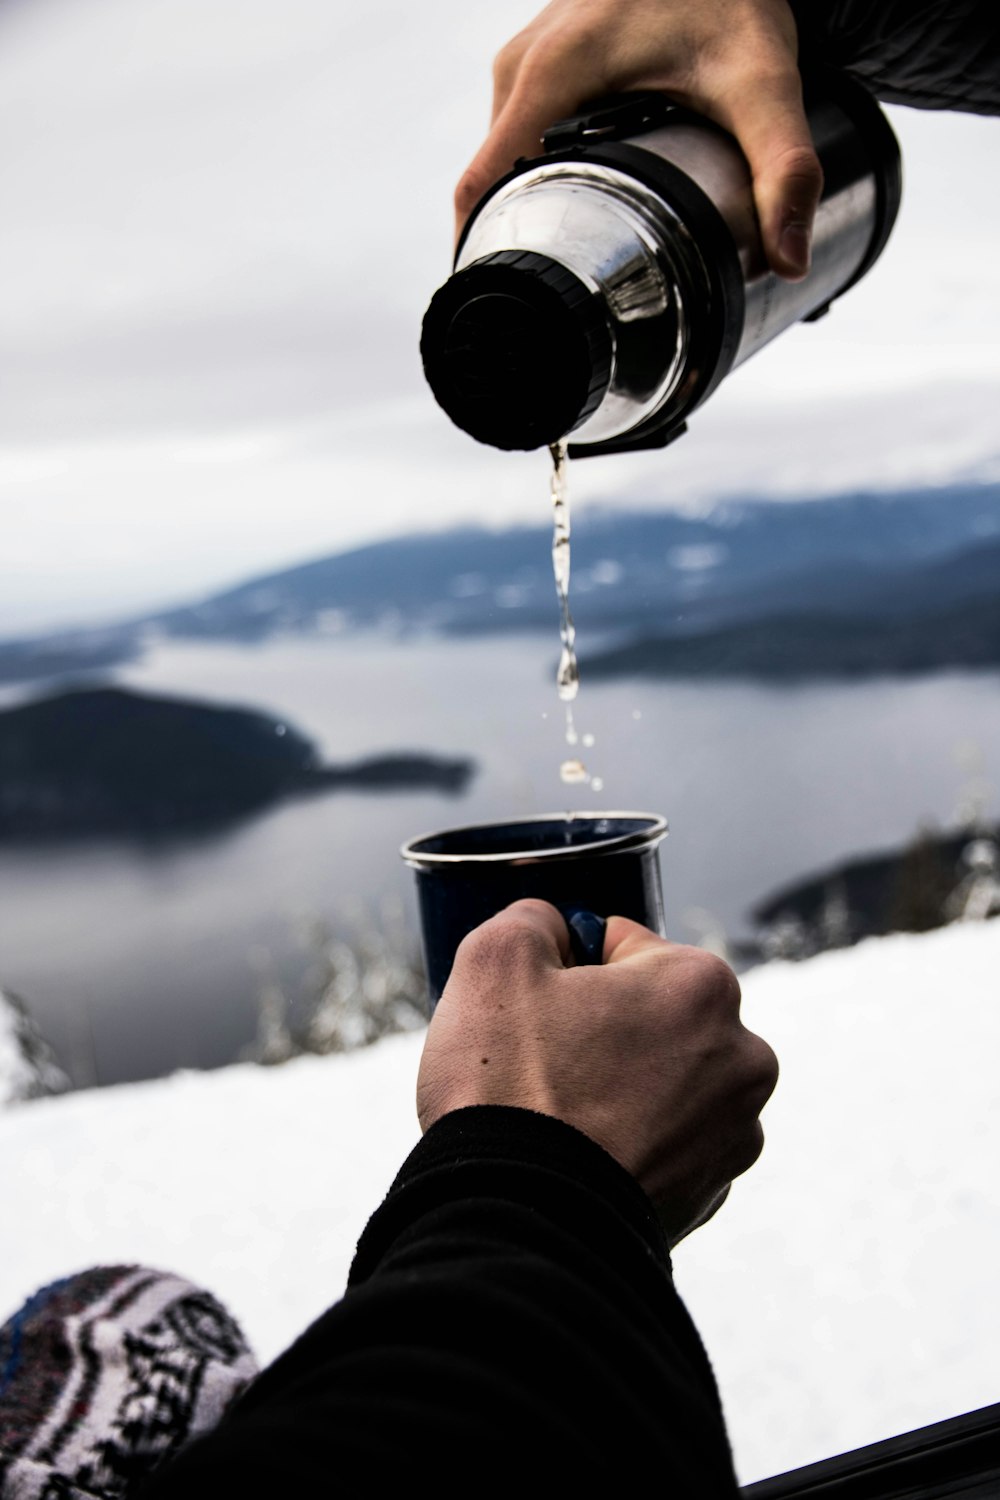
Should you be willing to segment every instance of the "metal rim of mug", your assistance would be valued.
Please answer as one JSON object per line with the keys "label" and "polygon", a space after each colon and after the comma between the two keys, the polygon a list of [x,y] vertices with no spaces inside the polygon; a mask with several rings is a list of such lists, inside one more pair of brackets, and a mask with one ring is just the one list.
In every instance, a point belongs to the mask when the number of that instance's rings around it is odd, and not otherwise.
{"label": "metal rim of mug", "polygon": [[542,863],[626,852],[633,849],[656,847],[668,833],[668,822],[662,815],[645,812],[603,810],[572,815],[588,821],[615,820],[637,821],[647,825],[609,839],[599,839],[591,843],[559,846],[533,851],[470,853],[449,853],[419,852],[419,846],[429,841],[463,833],[472,833],[521,825],[569,822],[565,813],[544,814],[489,821],[425,833],[409,840],[400,847],[400,854],[406,863],[416,869],[429,869],[456,864],[481,865]]}

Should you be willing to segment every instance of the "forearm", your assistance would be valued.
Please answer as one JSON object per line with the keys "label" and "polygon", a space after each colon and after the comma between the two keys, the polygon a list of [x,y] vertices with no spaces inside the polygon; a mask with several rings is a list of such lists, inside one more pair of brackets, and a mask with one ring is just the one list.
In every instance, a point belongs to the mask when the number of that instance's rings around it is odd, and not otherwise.
{"label": "forearm", "polygon": [[791,0],[799,33],[800,57],[805,68],[811,59],[849,70],[883,101],[933,109],[945,109],[988,114],[1000,114],[1000,29],[997,25],[995,0],[929,0],[917,5],[911,0]]}
{"label": "forearm", "polygon": [[667,1254],[650,1203],[625,1171],[587,1138],[558,1121],[519,1110],[458,1110],[431,1129],[412,1155],[361,1239],[346,1296],[256,1381],[219,1430],[184,1454],[149,1490],[150,1499],[183,1494],[188,1500],[239,1480],[269,1479],[293,1494],[360,1464],[373,1477],[426,1470],[437,1473],[608,1478],[653,1472],[670,1495],[737,1495],[714,1379],[697,1335],[672,1285]]}

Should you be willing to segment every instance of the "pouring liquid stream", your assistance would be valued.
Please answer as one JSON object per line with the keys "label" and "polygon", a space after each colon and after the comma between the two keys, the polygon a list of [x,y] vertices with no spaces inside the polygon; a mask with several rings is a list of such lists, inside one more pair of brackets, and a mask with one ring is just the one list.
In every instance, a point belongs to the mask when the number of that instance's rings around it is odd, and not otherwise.
{"label": "pouring liquid stream", "polygon": [[[558,696],[566,708],[566,743],[573,750],[581,741],[574,719],[573,705],[579,691],[579,668],[575,650],[576,632],[569,604],[570,565],[571,561],[570,542],[571,533],[567,483],[568,460],[565,442],[549,445],[552,459],[551,495],[553,506],[553,528],[552,561],[560,614],[560,632],[561,650],[556,679]],[[594,790],[602,790],[601,778],[591,776],[582,760],[575,753],[563,760],[560,766],[560,778],[564,784],[590,784]],[[593,744],[593,737],[585,734],[582,738],[585,745]]]}

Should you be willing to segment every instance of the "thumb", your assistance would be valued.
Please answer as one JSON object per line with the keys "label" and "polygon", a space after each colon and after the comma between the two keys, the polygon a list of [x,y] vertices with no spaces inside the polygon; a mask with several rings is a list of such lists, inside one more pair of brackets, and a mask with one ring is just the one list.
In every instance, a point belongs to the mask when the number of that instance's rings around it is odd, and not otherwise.
{"label": "thumb", "polygon": [[823,175],[806,120],[798,71],[794,66],[764,88],[750,89],[735,97],[725,124],[738,140],[751,168],[755,200],[765,253],[772,270],[790,280],[801,280],[809,270],[813,221],[822,190]]}

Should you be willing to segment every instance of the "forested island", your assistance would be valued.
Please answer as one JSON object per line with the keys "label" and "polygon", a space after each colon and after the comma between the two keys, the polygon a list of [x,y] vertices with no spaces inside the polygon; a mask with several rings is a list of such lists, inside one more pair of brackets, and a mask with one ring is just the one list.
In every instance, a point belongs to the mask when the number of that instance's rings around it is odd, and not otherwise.
{"label": "forested island", "polygon": [[340,765],[323,764],[312,742],[295,727],[261,711],[141,694],[116,687],[100,686],[57,693],[0,712],[0,842],[107,835],[167,836],[207,831],[229,825],[287,799],[349,788],[376,791],[422,788],[457,794],[465,787],[475,768],[469,759],[445,758],[410,751],[384,754]]}
{"label": "forested island", "polygon": [[747,678],[776,681],[870,678],[876,676],[905,676],[951,669],[994,670],[1000,665],[1000,598],[978,598],[943,611],[897,618],[859,617],[804,612],[763,618],[694,634],[648,635],[581,657],[581,670],[592,680],[630,676],[661,678]]}
{"label": "forested island", "polygon": [[848,946],[865,938],[897,932],[925,932],[961,919],[982,919],[1000,914],[1000,825],[983,825],[945,832],[924,828],[900,849],[860,855],[819,874],[811,875],[765,897],[750,914],[760,936],[756,958],[774,956],[801,958],[831,948]]}

